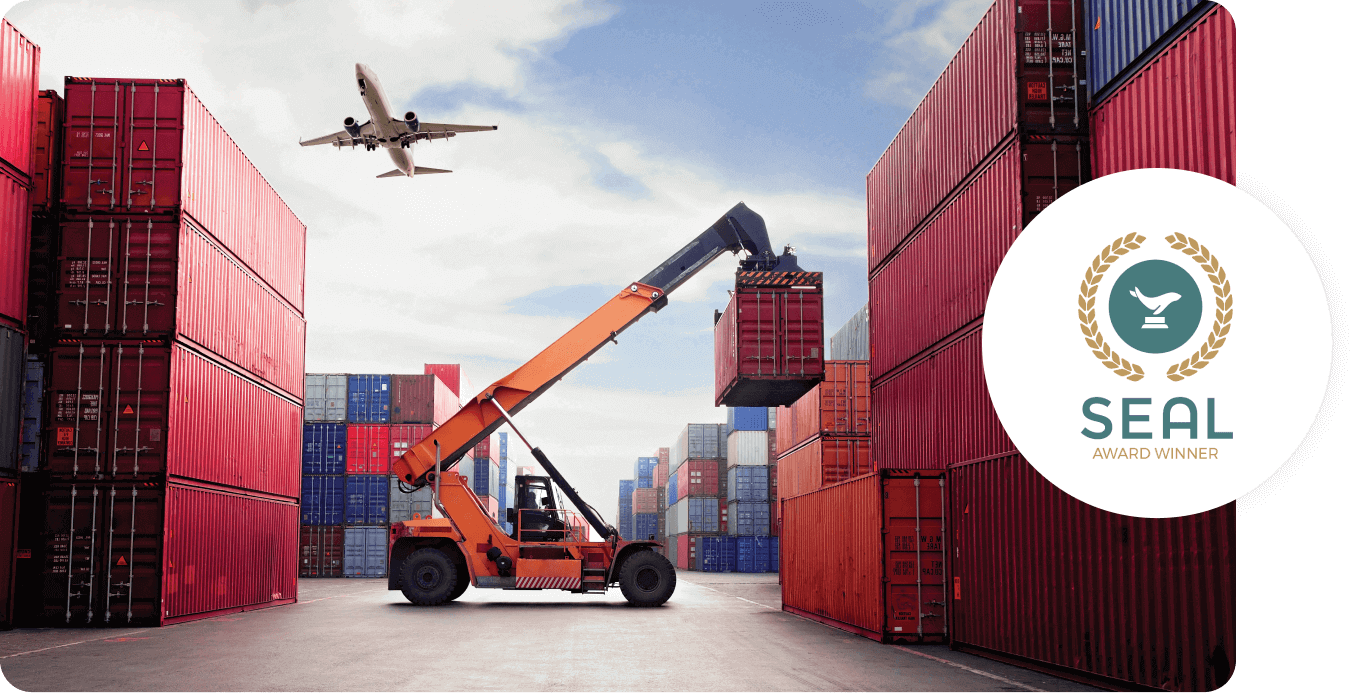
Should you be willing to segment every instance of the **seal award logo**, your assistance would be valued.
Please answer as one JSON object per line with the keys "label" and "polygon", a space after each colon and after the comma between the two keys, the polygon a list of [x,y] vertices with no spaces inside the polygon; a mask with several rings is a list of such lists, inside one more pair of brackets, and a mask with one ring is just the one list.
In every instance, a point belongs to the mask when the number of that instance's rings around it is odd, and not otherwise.
{"label": "seal award logo", "polygon": [[[1111,512],[1144,517],[1175,517],[1210,510],[1254,489],[1293,454],[1317,415],[1329,373],[1331,337],[1328,307],[1316,269],[1298,239],[1267,206],[1228,183],[1195,173],[1166,169],[1146,169],[1107,174],[1062,195],[1019,231],[993,278],[982,321],[982,366],[992,407],[1014,449],[1050,482],[1077,499]],[[951,436],[975,428],[946,415],[944,426]],[[970,402],[968,394],[936,390],[935,400]]]}

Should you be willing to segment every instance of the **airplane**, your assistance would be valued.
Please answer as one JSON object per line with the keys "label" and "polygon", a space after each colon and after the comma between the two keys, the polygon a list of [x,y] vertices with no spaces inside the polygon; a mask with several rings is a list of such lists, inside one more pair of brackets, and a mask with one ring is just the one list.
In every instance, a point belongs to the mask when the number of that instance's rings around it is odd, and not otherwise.
{"label": "airplane", "polygon": [[413,111],[407,112],[402,120],[392,117],[390,105],[374,72],[364,64],[356,63],[355,74],[360,94],[370,117],[368,122],[360,124],[351,116],[343,121],[344,130],[328,135],[300,142],[301,147],[330,144],[339,148],[346,146],[364,146],[368,152],[380,147],[386,149],[398,169],[378,175],[377,178],[420,175],[452,172],[448,170],[415,166],[408,149],[414,141],[449,139],[459,133],[497,130],[498,126],[455,125],[420,122]]}

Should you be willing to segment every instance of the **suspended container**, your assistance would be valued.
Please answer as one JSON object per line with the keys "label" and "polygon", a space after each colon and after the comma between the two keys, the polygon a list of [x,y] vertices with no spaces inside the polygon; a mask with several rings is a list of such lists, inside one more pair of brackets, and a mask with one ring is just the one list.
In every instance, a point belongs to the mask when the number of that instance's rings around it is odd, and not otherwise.
{"label": "suspended container", "polygon": [[738,272],[735,290],[727,307],[720,315],[714,327],[714,357],[716,376],[715,405],[764,407],[791,404],[821,381],[824,346],[822,274],[818,272]]}

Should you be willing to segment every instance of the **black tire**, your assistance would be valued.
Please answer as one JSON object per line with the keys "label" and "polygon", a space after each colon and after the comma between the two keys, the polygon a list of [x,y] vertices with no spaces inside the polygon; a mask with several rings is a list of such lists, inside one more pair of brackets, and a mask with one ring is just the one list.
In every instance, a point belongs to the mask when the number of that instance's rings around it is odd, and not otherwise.
{"label": "black tire", "polygon": [[636,552],[625,560],[619,572],[619,584],[624,596],[633,607],[657,607],[662,605],[671,597],[676,585],[676,574],[674,566],[663,556],[653,551]]}
{"label": "black tire", "polygon": [[405,597],[415,605],[432,606],[450,601],[462,594],[469,584],[468,573],[463,566],[439,549],[427,547],[416,550],[405,559],[400,569],[400,588]]}

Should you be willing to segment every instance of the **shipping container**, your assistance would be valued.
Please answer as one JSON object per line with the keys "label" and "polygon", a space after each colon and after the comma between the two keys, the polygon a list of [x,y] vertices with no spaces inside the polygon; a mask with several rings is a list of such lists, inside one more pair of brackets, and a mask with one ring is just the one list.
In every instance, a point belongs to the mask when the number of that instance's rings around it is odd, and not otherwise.
{"label": "shipping container", "polygon": [[278,293],[295,311],[303,311],[305,227],[182,80],[66,78],[65,95],[66,104],[63,205],[72,214],[162,214],[183,212],[215,238],[234,258]]}
{"label": "shipping container", "polygon": [[304,475],[301,480],[301,524],[311,526],[343,525],[346,513],[346,478],[339,475],[320,476]]}
{"label": "shipping container", "polygon": [[294,498],[299,488],[302,442],[302,407],[217,362],[178,343],[169,346],[131,342],[92,342],[53,348],[48,408],[47,459],[53,474],[143,479],[166,474]]}
{"label": "shipping container", "polygon": [[389,511],[388,507],[389,491],[388,477],[381,475],[350,475],[345,477],[346,509],[343,523],[348,526],[375,525],[389,525]]}
{"label": "shipping container", "polygon": [[698,544],[702,538],[696,534],[681,534],[675,537],[676,553],[676,568],[683,570],[698,570],[697,554],[698,550]]}
{"label": "shipping container", "polygon": [[321,577],[334,578],[343,576],[344,527],[338,526],[319,527],[305,526],[300,528],[299,577],[317,578]]}
{"label": "shipping container", "polygon": [[729,469],[727,475],[727,502],[768,502],[770,498],[771,481],[770,476],[770,468],[766,466],[736,466]]}
{"label": "shipping container", "polygon": [[633,493],[632,510],[633,514],[655,514],[659,512],[659,494],[656,488],[646,488],[644,489],[638,489]]}
{"label": "shipping container", "polygon": [[30,204],[35,214],[55,212],[61,189],[61,159],[64,113],[64,101],[55,90],[43,90],[38,93],[34,108],[32,140],[32,162]]}
{"label": "shipping container", "polygon": [[651,512],[651,513],[639,514],[633,515],[634,529],[634,540],[662,540],[661,532],[659,531],[658,518],[658,514]]}
{"label": "shipping container", "polygon": [[466,373],[459,364],[424,364],[424,374],[434,375],[445,384],[450,391],[455,395],[459,403],[463,404],[471,399],[477,394],[471,386]]}
{"label": "shipping container", "polygon": [[19,467],[20,472],[36,472],[42,463],[42,443],[43,393],[45,386],[45,372],[44,361],[30,354],[24,364],[24,378],[21,408]]}
{"label": "shipping container", "polygon": [[0,326],[21,329],[25,326],[27,311],[29,250],[31,215],[28,202],[29,184],[7,169],[0,165],[0,227],[5,230],[0,236]]}
{"label": "shipping container", "polygon": [[682,463],[689,459],[719,459],[722,455],[721,450],[725,443],[724,437],[716,424],[687,424],[670,450],[668,456],[671,472],[675,471]]}
{"label": "shipping container", "polygon": [[867,304],[857,311],[830,339],[829,351],[827,355],[828,359],[837,361],[848,360],[869,360],[869,335],[868,331],[869,317],[869,308]]}
{"label": "shipping container", "polygon": [[707,572],[736,572],[736,537],[727,536],[711,537],[704,536],[698,538],[696,543],[697,563],[697,570]]}
{"label": "shipping container", "polygon": [[346,473],[353,475],[365,474],[369,475],[388,474],[392,463],[392,450],[390,436],[390,426],[382,424],[346,424]]}
{"label": "shipping container", "polygon": [[792,404],[821,380],[824,345],[822,274],[818,272],[738,272],[735,291],[714,327],[715,405],[720,406],[766,406]]}
{"label": "shipping container", "polygon": [[727,448],[726,462],[728,467],[745,466],[764,466],[768,464],[769,458],[769,438],[767,430],[735,430],[727,437],[726,450]]}
{"label": "shipping container", "polygon": [[849,437],[821,436],[794,450],[790,451],[779,459],[777,466],[777,495],[781,500],[813,492],[821,488],[872,472],[879,468],[873,459],[871,441],[866,437]]}
{"label": "shipping container", "polygon": [[496,450],[493,441],[492,435],[484,438],[477,442],[475,446],[470,452],[472,456],[492,459]]}
{"label": "shipping container", "polygon": [[344,537],[343,572],[346,577],[378,578],[388,576],[387,563],[389,543],[387,527],[346,527]]}
{"label": "shipping container", "polygon": [[440,425],[456,413],[461,406],[458,397],[439,379],[434,375],[404,375],[396,374],[391,376],[391,408],[389,422],[394,423],[426,423]]}
{"label": "shipping container", "polygon": [[[770,513],[770,504],[767,499],[760,502],[728,502],[728,526],[725,531],[730,535],[744,537],[767,537],[770,533],[771,522]],[[756,572],[767,572],[767,570]]]}
{"label": "shipping container", "polygon": [[14,617],[17,549],[19,538],[20,496],[20,480],[0,478],[0,630],[9,630],[15,622]]}
{"label": "shipping container", "polygon": [[671,470],[669,462],[669,448],[659,448],[659,462],[652,471],[652,486],[661,489],[667,486]]}
{"label": "shipping container", "polygon": [[42,616],[51,625],[162,625],[296,601],[300,507],[294,501],[173,483],[53,482],[48,493]]}
{"label": "shipping container", "polygon": [[[638,488],[649,488],[652,484],[654,468],[658,465],[658,458],[652,457],[641,457],[637,459],[635,469],[638,482]],[[641,480],[645,482],[644,486],[640,485]]]}
{"label": "shipping container", "polygon": [[[746,573],[754,573],[777,572],[777,568],[771,564],[771,558],[773,554],[773,546],[778,538],[767,536],[734,536],[736,544],[735,553],[736,557],[735,572]],[[765,528],[767,529],[767,518]]]}
{"label": "shipping container", "polygon": [[172,336],[194,344],[240,366],[296,398],[304,398],[304,316],[215,242],[204,229],[184,215],[86,215],[65,215],[58,231],[56,336],[83,339],[152,339]]}
{"label": "shipping container", "polygon": [[870,408],[869,365],[868,361],[826,361],[822,383],[790,406],[778,408],[777,452],[780,456],[819,435],[857,436],[870,434],[872,427]]}
{"label": "shipping container", "polygon": [[307,374],[305,378],[304,413],[305,421],[316,422],[347,422],[347,394],[348,380],[346,374]]}
{"label": "shipping container", "polygon": [[411,446],[419,443],[435,430],[434,424],[391,424],[389,436],[390,440],[390,458],[385,469],[384,473],[391,473],[393,462],[400,458]]}
{"label": "shipping container", "polygon": [[29,336],[30,350],[35,352],[45,350],[51,347],[56,333],[55,322],[58,289],[56,248],[60,225],[57,212],[34,212],[29,218],[30,226],[28,252],[28,269],[25,328]]}
{"label": "shipping container", "polygon": [[389,484],[389,523],[394,523],[416,519],[424,519],[432,517],[432,490],[430,486],[424,486],[415,490],[407,491],[407,485],[401,486],[398,477],[389,476],[388,480]]}
{"label": "shipping container", "polygon": [[697,495],[713,496],[724,495],[725,491],[721,486],[719,477],[721,466],[718,460],[705,460],[691,459],[682,464],[676,473],[678,479],[675,500],[681,500],[686,497]]}
{"label": "shipping container", "polygon": [[666,495],[666,505],[671,506],[678,502],[678,472],[671,474],[668,480]]}
{"label": "shipping container", "polygon": [[21,332],[0,326],[0,411],[5,412],[0,418],[0,477],[15,477],[20,469],[22,414],[27,376],[25,335]]}
{"label": "shipping container", "polygon": [[29,40],[7,20],[0,20],[0,169],[8,170],[28,183],[32,175],[31,141],[35,103],[39,89],[40,48]]}
{"label": "shipping container", "polygon": [[883,641],[945,641],[948,636],[945,587],[946,543],[944,539],[945,477],[942,472],[926,475],[905,471],[886,471],[857,478],[783,501],[782,597],[784,610],[872,639]]}
{"label": "shipping container", "polygon": [[348,428],[345,424],[331,423],[305,423],[303,427],[303,439],[302,472],[307,475],[339,475],[347,472],[348,448]]}
{"label": "shipping container", "polygon": [[1019,454],[1012,454],[950,467],[950,514],[953,540],[951,630],[955,648],[1039,663],[1057,674],[1085,678],[1103,677],[1109,688],[1117,685],[1210,692],[1227,683],[1235,665],[1235,503],[1196,515],[1167,519],[1136,518],[1109,513],[1076,500],[1048,482]]}
{"label": "shipping container", "polygon": [[764,431],[768,429],[768,407],[727,407],[727,434],[734,431]]}
{"label": "shipping container", "polygon": [[[1019,158],[1028,163],[1031,172],[1020,195],[1026,199],[1025,222],[1059,196],[1080,184],[1079,171],[1083,159],[1086,120],[1078,96],[1085,75],[1076,71],[1076,37],[1081,30],[1081,5],[1073,0],[1019,0],[992,4],[867,176],[868,266],[871,276],[955,194],[955,190],[1009,141],[1023,143]],[[876,330],[880,318],[871,293],[870,326]],[[876,359],[877,334],[871,335],[875,349],[870,358]]]}
{"label": "shipping container", "polygon": [[725,498],[711,497],[691,497],[682,499],[667,510],[667,534],[672,535],[679,534],[720,533],[720,508],[725,505]]}
{"label": "shipping container", "polygon": [[1192,19],[1209,11],[1214,3],[1197,0],[1085,0],[1082,43],[1086,50],[1087,90],[1090,103],[1100,102],[1117,85],[1124,82],[1135,66],[1145,64],[1176,35],[1180,35]]}
{"label": "shipping container", "polygon": [[459,473],[466,478],[466,483],[477,496],[497,496],[498,465],[491,459],[486,457],[472,457],[466,456],[461,459],[458,465]]}
{"label": "shipping container", "polygon": [[1235,105],[1235,24],[1228,11],[1216,4],[1208,13],[1200,14],[1199,19],[1105,98],[1091,113],[1093,172],[1096,177],[1137,168],[1173,168],[1205,174],[1235,185],[1236,180]]}
{"label": "shipping container", "polygon": [[388,423],[391,403],[390,375],[360,374],[348,375],[348,401],[347,422],[352,423]]}
{"label": "shipping container", "polygon": [[875,426],[872,441],[872,458],[879,469],[943,469],[954,463],[997,455],[1014,449],[1014,444],[1007,435],[992,405],[983,370],[981,351],[981,330],[980,325],[929,356],[919,360],[876,385],[873,391]]}

